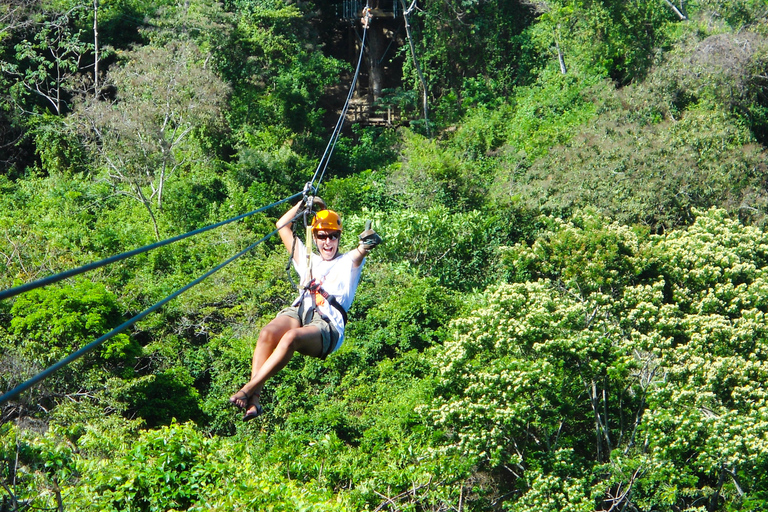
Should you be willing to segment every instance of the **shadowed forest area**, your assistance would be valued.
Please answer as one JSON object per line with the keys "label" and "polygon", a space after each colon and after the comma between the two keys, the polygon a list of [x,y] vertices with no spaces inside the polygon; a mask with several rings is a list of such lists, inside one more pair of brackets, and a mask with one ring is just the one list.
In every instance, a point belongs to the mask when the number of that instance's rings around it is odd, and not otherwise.
{"label": "shadowed forest area", "polygon": [[[762,0],[425,0],[376,2],[367,30],[359,17],[365,3],[291,0],[94,0],[4,0],[0,7],[0,291],[230,219],[302,192],[323,159],[363,48],[360,81],[317,194],[345,220],[340,249],[352,250],[369,219],[384,241],[367,259],[342,348],[324,360],[297,356],[263,388],[264,415],[247,423],[227,399],[250,378],[252,351],[261,328],[297,296],[284,245],[274,236],[85,355],[0,406],[0,512],[43,510],[124,511],[268,510],[281,511],[544,512],[759,511],[768,509],[768,174],[768,4]],[[135,316],[269,234],[291,202],[68,279],[0,301],[0,393],[5,393]]]}

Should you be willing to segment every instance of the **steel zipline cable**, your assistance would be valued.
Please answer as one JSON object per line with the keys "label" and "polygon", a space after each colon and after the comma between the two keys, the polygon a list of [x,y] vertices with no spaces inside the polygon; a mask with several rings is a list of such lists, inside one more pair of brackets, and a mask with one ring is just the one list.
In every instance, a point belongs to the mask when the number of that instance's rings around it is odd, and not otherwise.
{"label": "steel zipline cable", "polygon": [[338,139],[353,95],[355,90],[358,78],[361,70],[367,34],[367,27],[364,26],[363,34],[361,42],[360,51],[356,68],[348,94],[340,115],[327,146],[310,183],[314,183],[317,178],[317,185],[312,187],[316,191],[324,175]]}

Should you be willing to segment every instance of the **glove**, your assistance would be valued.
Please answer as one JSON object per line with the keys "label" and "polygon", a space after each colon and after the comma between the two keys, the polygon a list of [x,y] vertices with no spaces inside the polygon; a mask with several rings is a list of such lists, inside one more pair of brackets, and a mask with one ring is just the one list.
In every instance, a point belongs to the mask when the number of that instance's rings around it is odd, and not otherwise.
{"label": "glove", "polygon": [[377,246],[383,241],[380,235],[377,234],[371,227],[372,221],[368,220],[366,223],[365,229],[358,237],[360,241],[359,244],[363,246],[365,249],[370,250]]}

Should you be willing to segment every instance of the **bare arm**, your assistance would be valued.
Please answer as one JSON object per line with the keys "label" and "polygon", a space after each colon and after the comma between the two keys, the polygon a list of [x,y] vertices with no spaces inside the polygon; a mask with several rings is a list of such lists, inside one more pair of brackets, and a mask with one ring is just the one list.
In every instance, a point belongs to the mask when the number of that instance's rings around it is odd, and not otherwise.
{"label": "bare arm", "polygon": [[351,251],[350,252],[353,265],[353,268],[357,268],[361,266],[365,257],[370,253],[370,250],[366,248],[361,244]]}
{"label": "bare arm", "polygon": [[276,226],[278,230],[278,233],[284,245],[289,253],[292,251],[293,245],[293,232],[291,228],[292,222],[303,202],[300,201],[289,210],[277,221]]}

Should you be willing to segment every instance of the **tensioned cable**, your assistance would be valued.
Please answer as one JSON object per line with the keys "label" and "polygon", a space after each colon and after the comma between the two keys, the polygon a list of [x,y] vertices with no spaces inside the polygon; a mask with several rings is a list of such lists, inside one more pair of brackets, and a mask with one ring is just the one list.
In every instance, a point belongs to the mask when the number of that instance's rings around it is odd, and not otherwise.
{"label": "tensioned cable", "polygon": [[314,185],[315,192],[322,180],[326,170],[337,141],[341,133],[341,128],[346,117],[350,102],[356,87],[357,80],[359,76],[365,48],[365,44],[367,33],[367,27],[364,28],[359,57],[351,85],[344,105],[338,120],[329,140],[328,144],[310,183],[314,183],[317,178],[317,185]]}
{"label": "tensioned cable", "polygon": [[291,196],[261,208],[218,223],[214,224],[171,238],[142,247],[73,269],[56,274],[45,278],[12,288],[0,291],[0,300],[12,297],[39,287],[45,286],[115,262],[143,253],[222,226],[229,223],[242,219],[278,205],[302,195],[302,191]]}
{"label": "tensioned cable", "polygon": [[[63,367],[74,361],[151,313],[157,310],[168,302],[204,280],[228,264],[247,253],[279,231],[284,225],[278,227],[267,235],[236,254],[185,286],[125,322],[87,345],[82,347],[68,356],[9,391],[0,396],[0,405],[18,395]],[[304,212],[300,212],[288,222],[291,223]]]}

